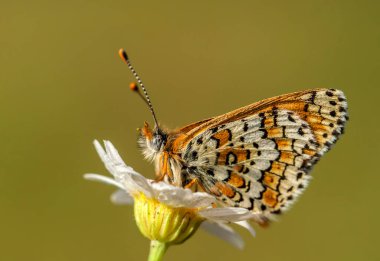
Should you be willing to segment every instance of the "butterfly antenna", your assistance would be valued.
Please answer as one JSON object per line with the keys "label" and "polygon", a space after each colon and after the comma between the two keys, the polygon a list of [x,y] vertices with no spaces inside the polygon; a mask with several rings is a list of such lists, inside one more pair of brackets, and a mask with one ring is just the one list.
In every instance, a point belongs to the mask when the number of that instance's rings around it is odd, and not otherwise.
{"label": "butterfly antenna", "polygon": [[130,89],[133,91],[137,92],[139,95],[145,102],[148,106],[153,116],[156,127],[158,127],[158,124],[155,112],[154,111],[153,107],[146,89],[145,88],[143,83],[131,64],[129,60],[128,56],[125,50],[124,49],[120,49],[119,51],[119,55],[121,58],[127,65],[136,79],[137,81],[144,93],[144,97],[139,90],[138,86],[135,82],[130,84]]}

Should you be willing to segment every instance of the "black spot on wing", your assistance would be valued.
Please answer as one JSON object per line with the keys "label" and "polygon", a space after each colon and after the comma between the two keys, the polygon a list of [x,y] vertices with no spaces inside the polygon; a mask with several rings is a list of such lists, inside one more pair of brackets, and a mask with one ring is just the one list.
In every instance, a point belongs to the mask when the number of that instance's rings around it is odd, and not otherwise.
{"label": "black spot on wing", "polygon": [[243,131],[246,132],[247,132],[249,128],[248,129],[248,124],[249,123],[245,122],[243,127]]}
{"label": "black spot on wing", "polygon": [[228,152],[226,156],[226,165],[232,165],[237,163],[237,156],[232,152]]}

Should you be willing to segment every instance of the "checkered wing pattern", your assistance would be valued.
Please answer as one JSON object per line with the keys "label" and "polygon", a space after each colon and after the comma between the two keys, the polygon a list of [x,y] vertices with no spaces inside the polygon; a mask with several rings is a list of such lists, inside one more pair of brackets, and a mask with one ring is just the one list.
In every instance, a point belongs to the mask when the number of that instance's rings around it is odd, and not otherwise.
{"label": "checkered wing pattern", "polygon": [[190,180],[196,179],[201,187],[207,192],[213,195],[226,205],[250,209],[264,222],[287,208],[297,197],[307,185],[310,178],[309,173],[312,167],[331,146],[343,132],[344,124],[348,118],[346,99],[341,91],[333,89],[318,89],[275,97],[237,110],[231,113],[229,118],[223,115],[212,119],[194,130],[190,139],[182,149],[181,156],[187,167],[185,176]]}

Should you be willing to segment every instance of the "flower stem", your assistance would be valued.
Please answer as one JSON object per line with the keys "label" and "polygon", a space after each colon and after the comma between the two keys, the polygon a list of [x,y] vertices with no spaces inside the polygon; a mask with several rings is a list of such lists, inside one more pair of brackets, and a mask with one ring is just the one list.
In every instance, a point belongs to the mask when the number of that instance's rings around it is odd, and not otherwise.
{"label": "flower stem", "polygon": [[152,239],[150,246],[150,251],[148,261],[161,261],[168,247],[168,246],[166,243],[153,240]]}

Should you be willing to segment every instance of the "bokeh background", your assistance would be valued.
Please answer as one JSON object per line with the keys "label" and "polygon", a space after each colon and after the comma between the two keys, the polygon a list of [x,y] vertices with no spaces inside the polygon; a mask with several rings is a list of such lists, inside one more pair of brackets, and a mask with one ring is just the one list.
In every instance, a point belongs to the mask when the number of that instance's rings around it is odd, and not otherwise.
{"label": "bokeh background", "polygon": [[0,260],[92,260],[146,260],[149,243],[139,232],[133,220],[132,208],[111,205],[109,198],[113,188],[83,180],[82,174],[88,172],[107,174],[91,144],[94,139],[110,139],[129,164],[148,177],[153,177],[153,166],[144,161],[136,145],[136,128],[151,117],[145,105],[127,87],[133,76],[117,55],[118,48],[125,47],[148,89],[160,121],[172,128],[211,116],[217,115],[271,96],[310,88],[325,87],[343,89],[348,98],[350,118],[345,135],[314,169],[312,183],[295,206],[268,229],[257,228],[257,237],[253,238],[245,231],[238,228],[247,242],[243,252],[204,232],[199,232],[185,244],[169,249],[165,260],[380,260],[379,243],[379,132],[380,6],[378,1],[365,0],[301,1],[108,1],[89,0],[47,1],[3,1],[1,5],[0,26],[0,131],[1,136],[0,171]]}

